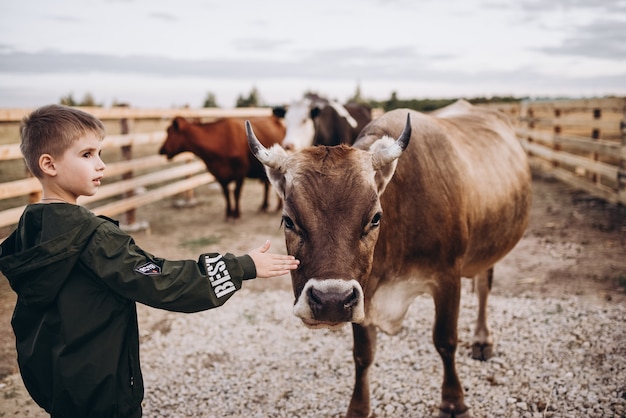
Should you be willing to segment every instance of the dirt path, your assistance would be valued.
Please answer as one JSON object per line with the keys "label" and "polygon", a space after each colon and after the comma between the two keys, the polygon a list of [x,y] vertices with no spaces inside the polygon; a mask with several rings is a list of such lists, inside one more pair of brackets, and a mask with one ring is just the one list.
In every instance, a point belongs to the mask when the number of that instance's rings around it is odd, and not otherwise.
{"label": "dirt path", "polygon": [[[557,297],[574,294],[599,304],[626,303],[626,208],[610,205],[547,177],[536,176],[533,185],[534,196],[530,225],[522,240],[512,252],[496,266],[493,293],[504,296]],[[260,245],[268,238],[272,240],[272,251],[285,252],[279,212],[257,213],[261,200],[261,185],[256,182],[249,182],[244,186],[241,221],[225,223],[224,218],[224,203],[220,191],[214,187],[203,187],[197,190],[198,203],[195,207],[177,208],[171,198],[137,211],[137,219],[149,222],[150,230],[133,233],[138,244],[147,250],[165,258],[196,258],[199,253],[209,251],[231,252],[241,254]],[[0,380],[17,372],[13,335],[10,322],[15,296],[4,277],[0,281]],[[291,290],[290,281],[286,278],[246,282],[246,288],[261,291],[276,289]],[[160,327],[161,316],[153,310],[140,309],[142,333]],[[14,396],[22,402],[22,414],[31,405],[27,395],[17,390]],[[14,376],[1,385],[19,385],[19,377]],[[0,416],[10,413],[0,408]]]}

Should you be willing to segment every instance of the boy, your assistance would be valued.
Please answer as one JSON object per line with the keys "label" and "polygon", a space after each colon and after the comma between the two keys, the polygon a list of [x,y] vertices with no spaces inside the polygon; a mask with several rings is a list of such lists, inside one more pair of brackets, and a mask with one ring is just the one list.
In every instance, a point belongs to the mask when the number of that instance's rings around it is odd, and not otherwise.
{"label": "boy", "polygon": [[80,110],[58,105],[40,107],[23,120],[21,128],[21,149],[28,168],[42,184],[42,202],[27,206],[16,229],[0,246],[0,267],[18,296],[12,320],[20,370],[25,385],[33,399],[53,417],[77,418],[84,417],[140,417],[143,387],[139,358],[139,342],[136,302],[171,311],[194,312],[222,306],[242,285],[242,280],[283,275],[296,268],[299,262],[295,257],[268,253],[269,242],[243,256],[212,254],[201,254],[198,262],[191,260],[171,261],[156,257],[138,247],[132,238],[109,219],[97,216],[75,203],[80,195],[94,195],[100,185],[105,167],[100,157],[105,128],[98,119]]}

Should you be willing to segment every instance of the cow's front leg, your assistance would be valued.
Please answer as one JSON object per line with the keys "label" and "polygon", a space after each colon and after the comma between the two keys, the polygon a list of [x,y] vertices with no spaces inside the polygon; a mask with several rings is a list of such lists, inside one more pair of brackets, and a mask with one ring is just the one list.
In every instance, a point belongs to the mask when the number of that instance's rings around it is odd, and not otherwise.
{"label": "cow's front leg", "polygon": [[455,367],[455,355],[457,344],[457,328],[460,300],[460,276],[451,275],[447,277],[443,277],[433,293],[435,308],[435,322],[433,330],[433,336],[434,344],[443,361],[444,376],[442,387],[442,401],[440,405],[440,418],[468,418],[472,416],[464,402],[464,393]]}
{"label": "cow's front leg", "polygon": [[233,212],[229,187],[229,182],[227,181],[220,181],[220,185],[226,202],[226,218],[227,220],[232,216]]}
{"label": "cow's front leg", "polygon": [[478,313],[475,329],[472,350],[472,358],[479,360],[485,361],[493,356],[493,339],[487,321],[487,303],[493,279],[493,266],[475,277],[475,287],[477,291],[479,304]]}
{"label": "cow's front leg", "polygon": [[236,180],[234,192],[234,210],[231,216],[235,219],[239,219],[240,217],[240,199],[241,191],[243,186],[244,178],[240,178]]}
{"label": "cow's front leg", "polygon": [[355,367],[355,383],[352,396],[346,416],[346,418],[365,418],[370,416],[370,406],[369,369],[374,359],[376,347],[376,342],[377,332],[375,327],[371,325],[366,327],[353,323],[352,325],[354,342],[353,351]]}
{"label": "cow's front leg", "polygon": [[261,206],[259,210],[262,212],[266,212],[268,210],[269,204],[269,189],[270,185],[269,180],[265,179],[266,180],[262,179],[261,181],[263,184],[263,201]]}

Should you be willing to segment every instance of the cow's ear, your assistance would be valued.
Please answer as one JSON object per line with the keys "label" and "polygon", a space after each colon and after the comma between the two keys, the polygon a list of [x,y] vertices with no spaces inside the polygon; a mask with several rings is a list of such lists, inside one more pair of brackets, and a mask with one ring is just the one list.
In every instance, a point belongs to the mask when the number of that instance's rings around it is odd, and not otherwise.
{"label": "cow's ear", "polygon": [[284,201],[285,195],[285,176],[283,172],[279,170],[265,166],[266,173],[271,184],[282,200]]}
{"label": "cow's ear", "polygon": [[[266,174],[270,182],[283,201],[284,200],[285,194],[285,170],[281,164],[277,164],[276,166],[265,165]],[[280,156],[276,159],[284,162],[288,156],[286,152],[282,147],[276,144],[269,149],[269,153]]]}
{"label": "cow's ear", "polygon": [[272,112],[273,110],[273,115],[279,118],[284,118],[284,117],[286,113],[286,108],[283,106],[275,106],[277,107],[273,107]]}
{"label": "cow's ear", "polygon": [[311,119],[313,119],[317,117],[320,113],[321,111],[320,107],[316,106],[310,110],[310,115]]}
{"label": "cow's ear", "polygon": [[[382,166],[379,161],[373,161],[372,164],[375,171],[375,181],[379,196],[383,193],[387,185],[393,176],[396,169],[398,160],[394,158],[394,160]],[[372,144],[369,149],[372,155],[373,160],[377,159],[377,153],[393,145],[395,141],[389,137],[383,137]]]}
{"label": "cow's ear", "polygon": [[174,118],[173,122],[173,126],[176,130],[180,130],[179,131],[183,129],[185,124],[186,124],[186,120],[182,117],[178,116]]}

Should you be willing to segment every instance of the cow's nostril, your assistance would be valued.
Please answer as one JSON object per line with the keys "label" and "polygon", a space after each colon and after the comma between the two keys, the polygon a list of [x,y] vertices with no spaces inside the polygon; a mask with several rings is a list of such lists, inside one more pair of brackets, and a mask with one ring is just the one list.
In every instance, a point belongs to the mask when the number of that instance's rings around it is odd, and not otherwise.
{"label": "cow's nostril", "polygon": [[321,308],[323,304],[322,298],[324,293],[318,290],[317,290],[313,287],[311,287],[308,292],[310,304],[314,305],[318,308]]}
{"label": "cow's nostril", "polygon": [[351,293],[348,298],[344,301],[344,308],[347,309],[351,309],[358,304],[359,298],[359,294],[356,289],[353,289]]}

